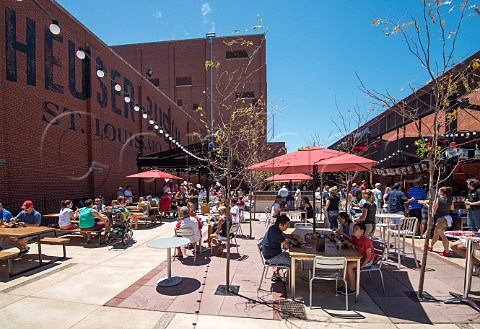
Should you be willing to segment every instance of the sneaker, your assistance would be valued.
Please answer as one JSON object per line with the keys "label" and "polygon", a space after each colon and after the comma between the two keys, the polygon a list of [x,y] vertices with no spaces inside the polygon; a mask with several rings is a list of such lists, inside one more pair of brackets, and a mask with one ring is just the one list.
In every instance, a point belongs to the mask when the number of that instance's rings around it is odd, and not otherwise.
{"label": "sneaker", "polygon": [[20,257],[28,253],[30,249],[31,248],[26,248],[28,249],[20,250],[19,254],[19,258]]}
{"label": "sneaker", "polygon": [[440,256],[447,257],[452,257],[452,254],[450,252],[446,251],[439,253]]}
{"label": "sneaker", "polygon": [[345,295],[345,287],[343,286],[337,288],[337,293],[344,295]]}
{"label": "sneaker", "polygon": [[433,248],[430,246],[428,246],[428,251],[433,251]]}
{"label": "sneaker", "polygon": [[474,265],[472,275],[475,276],[479,276],[480,274],[480,265]]}

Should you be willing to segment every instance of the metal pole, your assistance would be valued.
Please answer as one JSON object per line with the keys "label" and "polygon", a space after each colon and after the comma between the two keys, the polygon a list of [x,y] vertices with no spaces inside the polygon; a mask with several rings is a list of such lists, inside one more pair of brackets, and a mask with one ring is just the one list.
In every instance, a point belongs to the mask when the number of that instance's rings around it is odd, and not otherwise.
{"label": "metal pole", "polygon": [[[316,198],[315,194],[316,190],[316,180],[318,169],[317,165],[314,165],[313,168],[313,210],[314,214],[313,223],[313,231],[315,234],[316,230]],[[321,215],[321,212],[320,213]]]}

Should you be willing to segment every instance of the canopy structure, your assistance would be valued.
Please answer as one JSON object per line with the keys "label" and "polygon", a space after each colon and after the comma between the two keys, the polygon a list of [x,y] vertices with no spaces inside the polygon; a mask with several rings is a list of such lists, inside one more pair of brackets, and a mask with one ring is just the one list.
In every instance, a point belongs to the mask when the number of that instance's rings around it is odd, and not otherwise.
{"label": "canopy structure", "polygon": [[272,182],[299,182],[305,180],[310,180],[314,179],[310,176],[305,174],[300,173],[298,174],[293,174],[275,175],[265,179],[265,181]]}
{"label": "canopy structure", "polygon": [[155,179],[169,179],[182,180],[183,178],[158,170],[151,170],[143,172],[127,176],[125,177],[128,178],[136,178]]}
{"label": "canopy structure", "polygon": [[339,151],[314,146],[283,155],[248,167],[249,170],[256,170],[281,174],[307,173],[314,172],[314,167],[317,167],[317,172],[326,173],[324,172],[366,171],[370,171],[372,167],[378,162],[359,156]]}
{"label": "canopy structure", "polygon": [[[342,172],[371,171],[372,166],[377,165],[376,161],[359,156],[335,150],[313,146],[280,156],[274,158],[248,167],[245,169],[272,172],[278,174],[313,173],[313,178],[317,177],[317,173]],[[313,229],[316,230],[316,221],[314,217],[313,224]],[[316,180],[313,179],[314,192],[316,188]],[[313,201],[314,210],[316,201],[314,196]],[[322,213],[322,207],[319,212]]]}

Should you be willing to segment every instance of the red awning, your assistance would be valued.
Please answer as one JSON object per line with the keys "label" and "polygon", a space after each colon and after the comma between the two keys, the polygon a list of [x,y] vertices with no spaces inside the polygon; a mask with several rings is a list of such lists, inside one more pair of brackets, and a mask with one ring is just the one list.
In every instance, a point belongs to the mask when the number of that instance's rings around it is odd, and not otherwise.
{"label": "red awning", "polygon": [[305,174],[299,173],[297,174],[293,174],[275,175],[266,179],[265,180],[265,181],[274,182],[297,182],[305,180],[310,180],[314,179],[310,176]]}
{"label": "red awning", "polygon": [[147,171],[127,176],[125,177],[128,178],[148,178],[153,179],[151,178],[160,179],[171,179],[182,180],[183,178],[158,170],[149,170],[151,171]]}

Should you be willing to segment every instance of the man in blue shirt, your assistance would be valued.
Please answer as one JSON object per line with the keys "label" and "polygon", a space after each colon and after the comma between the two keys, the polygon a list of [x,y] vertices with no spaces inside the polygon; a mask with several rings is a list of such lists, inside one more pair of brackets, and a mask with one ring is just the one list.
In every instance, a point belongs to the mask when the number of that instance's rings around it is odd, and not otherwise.
{"label": "man in blue shirt", "polygon": [[[0,221],[2,221],[4,223],[9,223],[12,217],[13,217],[12,215],[8,210],[4,209],[2,203],[0,203]],[[2,247],[3,237],[0,237],[0,252],[3,248]]]}
{"label": "man in blue shirt", "polygon": [[[265,235],[262,244],[261,251],[265,259],[265,263],[286,266],[290,266],[291,260],[288,252],[283,251],[282,249],[289,250],[289,244],[285,237],[283,232],[290,226],[290,219],[285,215],[281,215],[276,220],[274,224],[270,226]],[[272,275],[272,279],[277,280],[283,278],[280,274],[280,268],[276,268],[274,274]]]}
{"label": "man in blue shirt", "polygon": [[[41,220],[41,214],[33,208],[33,202],[27,199],[22,206],[22,210],[16,217],[11,219],[10,222],[15,222],[24,227],[30,227],[28,226],[36,227],[40,226]],[[20,250],[19,257],[29,252],[29,248],[27,244],[27,241],[34,238],[22,238],[16,239],[12,237],[8,237],[4,239],[8,243],[16,247]]]}
{"label": "man in blue shirt", "polygon": [[13,216],[12,215],[8,210],[4,209],[2,203],[0,203],[0,220],[5,221],[3,222],[9,223]]}
{"label": "man in blue shirt", "polygon": [[405,204],[410,203],[410,202],[415,200],[415,197],[408,199],[402,191],[400,191],[401,184],[397,182],[397,183],[394,184],[392,191],[389,192],[385,200],[388,202],[388,212],[391,214],[397,214],[404,215]]}
{"label": "man in blue shirt", "polygon": [[[420,226],[420,236],[422,236],[425,229],[426,222],[422,222],[422,211],[423,205],[417,202],[420,200],[426,200],[427,196],[425,190],[418,186],[414,186],[412,182],[408,191],[407,192],[409,198],[414,198],[414,200],[410,202],[408,207],[409,211],[409,217],[417,217],[417,223],[421,223]],[[418,232],[418,227],[414,229]]]}

